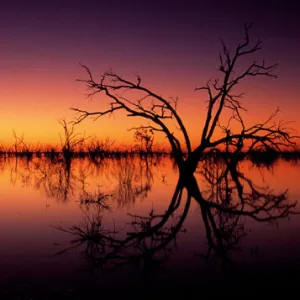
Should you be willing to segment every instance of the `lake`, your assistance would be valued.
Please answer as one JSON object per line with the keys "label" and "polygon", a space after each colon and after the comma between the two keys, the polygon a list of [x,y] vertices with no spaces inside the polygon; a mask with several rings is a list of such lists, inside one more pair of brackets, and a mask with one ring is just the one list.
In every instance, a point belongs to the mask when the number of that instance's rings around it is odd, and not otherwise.
{"label": "lake", "polygon": [[200,162],[195,176],[203,198],[200,202],[195,200],[186,189],[177,189],[178,172],[171,158],[167,156],[140,157],[129,156],[114,158],[75,158],[67,162],[58,157],[37,157],[29,158],[1,156],[0,161],[0,242],[0,265],[1,299],[84,299],[95,294],[136,298],[183,295],[217,297],[221,295],[239,296],[241,291],[250,297],[259,293],[284,293],[297,290],[300,282],[300,217],[297,213],[299,206],[296,201],[300,199],[300,167],[298,162],[279,159],[272,164],[256,164],[249,160],[242,160],[233,168],[221,159],[208,158]]}

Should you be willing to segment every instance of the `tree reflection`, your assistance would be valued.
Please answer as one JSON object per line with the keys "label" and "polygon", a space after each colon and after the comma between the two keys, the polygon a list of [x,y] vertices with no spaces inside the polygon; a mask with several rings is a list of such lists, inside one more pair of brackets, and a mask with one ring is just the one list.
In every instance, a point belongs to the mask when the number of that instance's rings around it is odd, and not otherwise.
{"label": "tree reflection", "polygon": [[106,159],[95,161],[84,159],[72,159],[67,162],[61,156],[34,158],[29,160],[19,157],[5,162],[10,168],[11,180],[15,185],[19,182],[26,186],[31,186],[45,193],[47,197],[55,198],[59,201],[75,200],[83,212],[84,218],[83,222],[69,229],[60,227],[58,229],[66,231],[77,237],[70,247],[86,246],[86,256],[95,266],[114,267],[129,264],[137,266],[141,269],[147,269],[160,264],[168,258],[176,245],[178,234],[184,230],[183,226],[192,201],[197,203],[205,229],[208,246],[207,252],[203,257],[208,258],[215,254],[224,260],[228,260],[228,253],[239,244],[240,240],[247,234],[245,219],[250,218],[256,221],[273,223],[294,213],[296,203],[287,200],[287,190],[275,193],[264,178],[253,178],[243,170],[238,156],[228,153],[222,156],[211,152],[199,164],[195,175],[188,176],[180,174],[172,197],[164,213],[158,214],[154,208],[146,215],[136,215],[130,214],[130,221],[119,228],[111,226],[107,229],[107,225],[103,220],[103,215],[113,212],[113,203],[118,207],[129,206],[137,201],[146,199],[153,186],[155,169],[162,162],[158,159],[153,157],[121,157],[117,159]]}
{"label": "tree reflection", "polygon": [[[296,202],[289,202],[287,198],[287,191],[280,193],[273,192],[266,183],[261,185],[256,184],[255,180],[241,171],[239,161],[235,156],[223,158],[214,155],[210,155],[200,163],[197,174],[189,177],[179,175],[178,181],[172,197],[166,210],[163,214],[156,214],[153,208],[148,215],[137,215],[129,214],[132,220],[121,229],[112,228],[113,230],[105,229],[102,221],[103,213],[108,208],[100,205],[95,202],[93,218],[89,218],[85,223],[69,229],[57,228],[79,237],[80,243],[75,246],[85,245],[85,251],[86,257],[92,267],[114,268],[129,264],[137,267],[141,270],[145,270],[158,267],[168,259],[176,244],[179,232],[184,232],[184,222],[189,212],[192,200],[198,203],[205,228],[208,247],[207,254],[203,256],[208,259],[213,255],[217,255],[224,261],[230,261],[229,256],[230,250],[234,248],[247,233],[244,222],[247,217],[260,222],[275,222],[297,212],[295,210]],[[129,169],[122,169],[123,174],[119,174],[118,179],[122,180],[131,174]],[[90,232],[94,233],[97,238],[91,238]],[[69,248],[62,251],[68,251]]]}
{"label": "tree reflection", "polygon": [[143,199],[147,198],[148,194],[152,187],[153,181],[152,162],[150,165],[148,158],[141,158],[136,161],[132,158],[122,158],[118,161],[117,165],[115,164],[113,168],[112,175],[117,183],[115,188],[112,193],[119,206],[123,206],[132,203],[137,199],[143,200]]}
{"label": "tree reflection", "polygon": [[95,200],[93,208],[88,209],[82,208],[84,216],[84,221],[79,224],[68,229],[61,227],[54,227],[57,229],[75,235],[76,239],[71,241],[70,247],[59,252],[61,254],[71,249],[85,244],[84,254],[91,268],[99,267],[112,268],[120,267],[127,264],[132,264],[140,269],[148,269],[154,266],[158,266],[168,258],[176,241],[176,236],[182,229],[182,225],[187,215],[190,206],[191,196],[187,197],[182,216],[175,216],[174,213],[180,205],[182,198],[182,189],[178,186],[167,211],[161,215],[156,214],[152,210],[148,216],[131,215],[131,222],[125,227],[129,230],[126,233],[116,229],[110,230],[103,228],[103,214],[107,209],[102,205],[98,205]]}
{"label": "tree reflection", "polygon": [[[140,157],[121,157],[117,159],[105,159],[97,161],[85,158],[69,159],[67,160],[60,156],[54,157],[44,156],[40,158],[34,158],[30,161],[18,157],[7,163],[10,169],[10,179],[13,184],[21,183],[24,186],[32,187],[40,191],[50,198],[65,202],[71,200],[78,199],[82,202],[91,203],[95,197],[106,194],[110,194],[111,198],[121,207],[129,205],[138,200],[146,199],[149,191],[151,191],[154,179],[153,172],[153,166],[159,164],[159,159]],[[88,184],[95,186],[94,178],[109,184],[110,190],[103,189],[100,194],[100,183],[95,182],[99,189],[96,193],[92,191]]]}

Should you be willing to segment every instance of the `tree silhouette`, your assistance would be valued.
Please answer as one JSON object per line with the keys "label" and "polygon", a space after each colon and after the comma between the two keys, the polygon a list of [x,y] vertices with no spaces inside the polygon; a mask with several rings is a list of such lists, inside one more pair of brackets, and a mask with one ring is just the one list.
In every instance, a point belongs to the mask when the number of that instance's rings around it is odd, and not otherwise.
{"label": "tree silhouette", "polygon": [[[261,40],[251,43],[249,35],[251,24],[245,24],[244,31],[244,40],[238,44],[232,52],[222,40],[222,51],[219,56],[220,63],[219,70],[221,77],[208,81],[207,85],[194,89],[200,91],[206,91],[208,96],[208,102],[206,118],[199,143],[196,147],[192,148],[190,138],[185,125],[177,110],[177,98],[167,99],[143,85],[141,78],[138,75],[134,81],[125,78],[109,70],[102,75],[98,82],[88,67],[83,65],[88,75],[88,79],[78,80],[86,84],[90,91],[88,95],[90,97],[99,93],[104,94],[109,103],[105,109],[92,112],[77,108],[70,108],[79,114],[74,124],[81,122],[88,117],[94,117],[95,120],[105,115],[109,115],[118,111],[125,111],[129,117],[140,117],[149,123],[140,127],[142,129],[147,129],[153,132],[162,132],[166,135],[176,162],[182,174],[194,174],[198,163],[205,151],[218,147],[222,147],[228,151],[240,152],[245,149],[249,151],[273,149],[279,151],[284,147],[292,147],[296,145],[295,138],[297,138],[287,126],[288,122],[276,121],[277,110],[260,123],[247,127],[244,121],[242,112],[246,110],[241,103],[242,94],[235,94],[235,87],[247,78],[252,77],[277,77],[273,73],[277,65],[269,65],[264,61],[260,62],[254,61],[244,69],[241,64],[245,58],[251,57],[255,53],[261,50]],[[176,136],[170,127],[170,120],[174,121],[182,136]],[[230,115],[225,123],[221,121],[225,111],[229,111]],[[223,137],[216,137],[216,132],[221,130]]]}
{"label": "tree silhouette", "polygon": [[146,153],[146,154],[150,154],[152,151],[154,139],[153,132],[151,129],[149,130],[145,128],[140,127],[135,129],[134,138],[136,142],[140,143],[140,151]]}
{"label": "tree silhouette", "polygon": [[70,155],[74,152],[75,148],[82,144],[87,139],[84,137],[79,137],[80,134],[75,132],[75,125],[69,123],[64,119],[60,120],[59,119],[59,123],[63,128],[63,135],[59,134],[61,142],[61,145],[62,151],[65,157],[70,157]]}

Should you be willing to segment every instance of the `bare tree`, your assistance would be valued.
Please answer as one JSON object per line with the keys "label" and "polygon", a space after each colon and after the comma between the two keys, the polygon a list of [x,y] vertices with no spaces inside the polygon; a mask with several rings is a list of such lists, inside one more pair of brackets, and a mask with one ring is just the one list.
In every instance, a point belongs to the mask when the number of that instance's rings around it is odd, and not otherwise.
{"label": "bare tree", "polygon": [[154,135],[152,130],[147,129],[139,127],[135,129],[134,137],[135,141],[140,143],[140,151],[141,151],[147,154],[150,154],[152,151],[154,140]]}
{"label": "bare tree", "polygon": [[14,153],[16,154],[22,152],[28,152],[28,148],[24,140],[24,133],[21,134],[21,136],[18,136],[15,130],[13,130],[14,143],[13,145],[14,149]]}
{"label": "bare tree", "polygon": [[[250,25],[245,25],[245,38],[232,52],[222,41],[222,52],[220,56],[220,79],[211,80],[204,86],[195,89],[207,92],[208,102],[206,117],[198,145],[193,148],[185,125],[177,110],[177,99],[167,99],[149,89],[143,85],[140,76],[134,81],[126,79],[111,71],[105,72],[97,82],[88,68],[83,66],[89,76],[87,80],[82,80],[90,90],[89,97],[99,93],[105,95],[109,105],[103,110],[91,112],[77,108],[71,108],[78,113],[77,124],[89,117],[96,119],[119,111],[126,112],[129,117],[139,117],[149,123],[135,129],[164,133],[169,141],[179,172],[179,178],[172,197],[164,213],[155,214],[153,208],[147,216],[132,215],[131,229],[120,234],[115,230],[104,230],[101,214],[80,226],[74,226],[69,229],[55,227],[78,237],[78,244],[71,246],[72,248],[86,244],[87,258],[92,259],[95,265],[103,267],[110,265],[117,266],[138,260],[140,268],[153,264],[158,252],[163,259],[176,243],[176,235],[181,232],[184,221],[189,211],[192,199],[198,203],[205,228],[207,241],[209,246],[207,258],[213,251],[223,259],[227,261],[227,252],[234,247],[245,234],[244,219],[249,218],[261,222],[274,222],[295,213],[296,202],[287,200],[287,190],[276,194],[267,186],[256,184],[242,172],[237,158],[239,153],[247,151],[275,149],[279,151],[284,147],[294,147],[296,138],[285,122],[276,122],[277,109],[263,122],[247,127],[243,118],[244,108],[241,101],[242,94],[237,94],[235,89],[240,82],[249,77],[276,77],[273,72],[277,65],[268,65],[264,62],[252,62],[244,69],[238,64],[245,57],[249,57],[261,49],[261,40],[251,44],[249,36]],[[118,174],[118,180],[123,185],[119,192],[127,195],[132,192],[131,182],[133,175],[132,164],[126,163],[127,168],[121,168],[122,173]],[[205,152],[219,147],[226,149],[225,158],[221,161],[201,160]],[[204,181],[200,190],[195,174],[199,169]],[[170,126],[172,120],[180,130],[181,137],[174,133]],[[224,114],[226,110],[232,113],[224,123]],[[181,211],[179,217],[174,213]],[[95,249],[101,249],[95,255]],[[222,131],[221,137],[216,133]],[[200,161],[201,165],[197,171]]]}
{"label": "bare tree", "polygon": [[95,158],[95,156],[100,155],[98,154],[102,155],[105,153],[107,154],[111,152],[112,151],[112,147],[115,142],[115,141],[109,139],[109,137],[108,137],[104,140],[100,140],[99,138],[95,137],[94,137],[90,139],[89,142],[87,146],[87,150],[92,159],[93,158]]}
{"label": "bare tree", "polygon": [[75,125],[73,124],[68,123],[65,119],[59,120],[59,124],[63,127],[63,135],[59,134],[61,142],[62,151],[64,155],[70,155],[73,151],[74,153],[75,148],[83,144],[83,142],[87,139],[84,137],[79,137],[79,133],[75,133]]}
{"label": "bare tree", "polygon": [[[238,44],[232,52],[222,40],[222,51],[219,56],[220,62],[219,71],[221,77],[208,81],[207,85],[194,89],[207,92],[208,98],[207,112],[202,134],[196,147],[192,148],[190,138],[185,125],[177,110],[178,99],[167,99],[143,85],[141,79],[138,75],[135,80],[126,79],[110,70],[104,73],[98,82],[88,67],[83,66],[88,75],[88,79],[80,80],[86,84],[90,91],[88,95],[90,97],[98,93],[104,94],[108,100],[108,105],[106,109],[92,112],[77,108],[70,108],[79,114],[75,123],[79,123],[89,117],[94,117],[95,120],[103,116],[119,111],[125,111],[129,117],[139,117],[149,124],[139,127],[156,132],[161,132],[165,134],[169,142],[181,174],[193,174],[201,157],[206,150],[218,147],[225,147],[227,151],[240,152],[245,149],[249,151],[256,149],[265,150],[271,148],[279,151],[283,147],[295,147],[295,137],[287,122],[276,121],[277,110],[260,123],[247,127],[243,118],[243,112],[247,110],[242,106],[241,101],[242,94],[235,92],[237,85],[247,78],[252,77],[276,77],[273,72],[277,65],[269,65],[264,61],[260,62],[254,61],[243,69],[240,64],[244,59],[261,50],[261,40],[251,43],[249,35],[251,24],[246,24],[244,28],[244,40]],[[181,137],[174,134],[169,124],[170,118],[180,130]],[[230,116],[225,123],[220,121],[224,118],[224,111],[231,111]],[[224,136],[216,138],[216,132],[221,130]]]}

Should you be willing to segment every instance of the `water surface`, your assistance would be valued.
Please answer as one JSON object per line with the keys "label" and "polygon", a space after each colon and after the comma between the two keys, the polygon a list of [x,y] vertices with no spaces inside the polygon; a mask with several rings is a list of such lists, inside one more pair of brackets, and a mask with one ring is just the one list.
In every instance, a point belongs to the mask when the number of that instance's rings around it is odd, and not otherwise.
{"label": "water surface", "polygon": [[[178,173],[170,157],[129,157],[99,159],[77,158],[67,162],[60,158],[35,157],[31,159],[10,157],[2,157],[0,164],[0,241],[0,276],[3,298],[12,299],[19,297],[38,299],[55,297],[70,298],[82,297],[100,289],[101,293],[113,294],[123,290],[149,290],[150,294],[161,290],[169,294],[188,289],[191,293],[202,284],[202,288],[213,295],[219,292],[215,287],[228,291],[228,282],[239,282],[239,286],[253,287],[253,277],[262,278],[254,281],[257,288],[266,289],[269,279],[276,288],[292,290],[299,283],[300,216],[295,213],[299,206],[294,204],[300,197],[299,179],[300,169],[297,163],[278,160],[271,166],[258,166],[247,160],[237,163],[238,182],[233,172],[229,172],[224,161],[211,159],[200,162],[196,177],[204,200],[219,205],[215,207],[205,206],[192,198],[188,204],[188,190],[182,190],[176,208],[168,213],[178,179]],[[238,185],[243,187],[242,192],[245,203],[241,202]],[[234,208],[235,213],[225,212]],[[152,228],[161,223],[156,231]],[[249,211],[256,213],[252,214],[243,213]]]}

